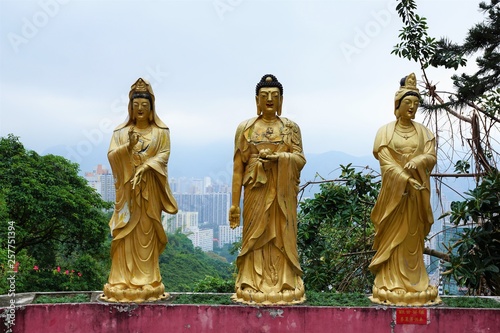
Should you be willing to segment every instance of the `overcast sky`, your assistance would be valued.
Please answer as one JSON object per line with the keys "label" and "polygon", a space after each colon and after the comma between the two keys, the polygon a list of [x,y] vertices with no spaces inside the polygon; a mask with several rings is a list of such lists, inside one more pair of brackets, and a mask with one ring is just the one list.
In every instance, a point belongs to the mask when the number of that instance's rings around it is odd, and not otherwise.
{"label": "overcast sky", "polygon": [[[181,156],[184,151],[192,153],[199,147],[205,149],[232,146],[235,129],[240,122],[255,115],[255,85],[263,74],[273,73],[284,85],[283,115],[297,122],[301,128],[305,154],[339,151],[356,156],[370,155],[375,134],[380,126],[393,120],[393,98],[401,77],[413,72],[420,75],[417,64],[390,54],[398,39],[401,22],[395,11],[395,2],[386,0],[270,1],[243,0],[169,1],[88,1],[70,0],[12,1],[0,0],[0,137],[12,133],[18,136],[26,147],[42,154],[56,151],[79,164],[86,158],[107,160],[105,154],[113,129],[126,118],[127,96],[131,85],[140,77],[150,79],[156,96],[156,106],[159,116],[171,129],[172,151]],[[461,43],[469,27],[483,19],[477,0],[419,0],[418,14],[427,17],[431,37],[446,36]],[[449,84],[450,71],[429,69],[430,77],[442,87]]]}

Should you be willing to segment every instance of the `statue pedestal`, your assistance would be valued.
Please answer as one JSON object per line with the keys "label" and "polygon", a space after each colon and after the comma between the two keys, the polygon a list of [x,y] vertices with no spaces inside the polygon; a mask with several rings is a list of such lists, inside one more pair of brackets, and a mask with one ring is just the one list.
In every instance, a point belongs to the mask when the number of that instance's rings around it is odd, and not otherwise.
{"label": "statue pedestal", "polygon": [[[265,307],[234,305],[177,305],[160,302],[152,304],[97,303],[40,304],[31,304],[15,307],[15,324],[12,328],[13,333],[58,332],[85,333],[124,332],[187,332],[208,333],[231,332],[237,333],[266,331],[276,333],[307,333],[314,332],[331,333],[335,332],[352,333],[362,332],[369,333],[386,333],[392,329],[395,332],[432,333],[478,332],[497,332],[500,325],[500,309],[483,309],[432,307],[424,309],[428,314],[425,323],[417,324],[397,322],[397,312],[404,310],[416,310],[416,308],[400,308],[381,306],[359,307],[297,306],[275,306]],[[0,312],[5,313],[10,308],[2,307]]]}

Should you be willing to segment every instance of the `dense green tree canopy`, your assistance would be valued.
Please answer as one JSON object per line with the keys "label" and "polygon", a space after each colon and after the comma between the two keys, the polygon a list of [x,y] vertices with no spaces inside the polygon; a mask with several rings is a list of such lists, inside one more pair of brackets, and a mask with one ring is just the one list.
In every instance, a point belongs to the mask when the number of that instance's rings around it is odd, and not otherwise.
{"label": "dense green tree canopy", "polygon": [[2,198],[0,211],[4,215],[1,221],[0,232],[4,239],[7,230],[6,223],[10,221],[14,223],[15,229],[15,247],[16,253],[26,248],[30,255],[49,264],[53,264],[53,255],[55,250],[63,251],[67,255],[71,255],[75,251],[94,253],[99,252],[107,234],[106,217],[104,210],[110,205],[103,201],[95,190],[88,186],[86,180],[78,174],[78,165],[70,162],[62,157],[53,155],[41,156],[33,151],[26,150],[17,137],[10,135],[0,139],[0,174],[1,194]]}
{"label": "dense green tree canopy", "polygon": [[358,173],[351,165],[341,166],[342,172],[338,180],[321,184],[319,193],[315,194],[314,198],[303,200],[300,205],[298,232],[298,244],[301,266],[304,271],[304,280],[307,290],[322,291],[334,290],[341,292],[365,292],[371,288],[373,277],[368,268],[372,255],[371,249],[373,242],[374,229],[370,219],[370,213],[377,197],[380,185],[379,181],[369,169]]}
{"label": "dense green tree canopy", "polygon": [[183,234],[178,232],[174,234],[168,234],[168,238],[169,242],[165,250],[160,257],[160,268],[165,288],[169,291],[194,291],[196,284],[209,277],[225,280],[232,280],[232,266],[222,259],[214,258],[202,251],[198,248],[194,248],[192,242]]}
{"label": "dense green tree canopy", "polygon": [[2,253],[0,275],[13,270],[17,270],[17,291],[40,290],[63,290],[76,288],[97,289],[101,287],[106,268],[108,253],[105,243],[108,231],[107,223],[108,219],[105,209],[110,207],[95,190],[88,186],[86,180],[78,174],[78,165],[59,156],[51,155],[41,156],[35,152],[25,149],[17,136],[0,137],[0,236]]}

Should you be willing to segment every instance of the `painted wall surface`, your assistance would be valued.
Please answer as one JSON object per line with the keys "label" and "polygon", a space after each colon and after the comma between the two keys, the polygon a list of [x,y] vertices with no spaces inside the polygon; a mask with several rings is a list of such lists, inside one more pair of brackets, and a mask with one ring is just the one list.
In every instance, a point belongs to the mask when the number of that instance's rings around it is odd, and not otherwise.
{"label": "painted wall surface", "polygon": [[[15,309],[15,324],[12,328],[12,332],[25,333],[88,333],[114,332],[133,333],[159,332],[234,333],[255,332],[278,333],[282,332],[319,333],[337,332],[348,333],[352,332],[375,333],[486,333],[500,333],[500,309],[479,309],[435,308],[425,309],[426,321],[419,324],[397,323],[409,319],[393,308],[374,307],[354,308],[294,306],[290,307],[259,307],[232,305],[231,306],[146,304],[140,305],[115,305],[99,303],[79,303],[77,304],[46,304],[27,305]],[[0,313],[4,314],[8,308],[2,308]],[[0,332],[6,329],[1,324]]]}

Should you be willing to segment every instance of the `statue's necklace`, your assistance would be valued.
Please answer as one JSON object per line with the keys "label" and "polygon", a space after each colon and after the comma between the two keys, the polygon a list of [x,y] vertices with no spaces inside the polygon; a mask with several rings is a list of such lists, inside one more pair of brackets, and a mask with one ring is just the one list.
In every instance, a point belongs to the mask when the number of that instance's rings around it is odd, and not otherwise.
{"label": "statue's necklace", "polygon": [[411,126],[404,127],[400,125],[396,125],[395,130],[396,134],[398,134],[398,135],[406,140],[407,140],[416,134],[416,131],[414,127],[410,125]]}

